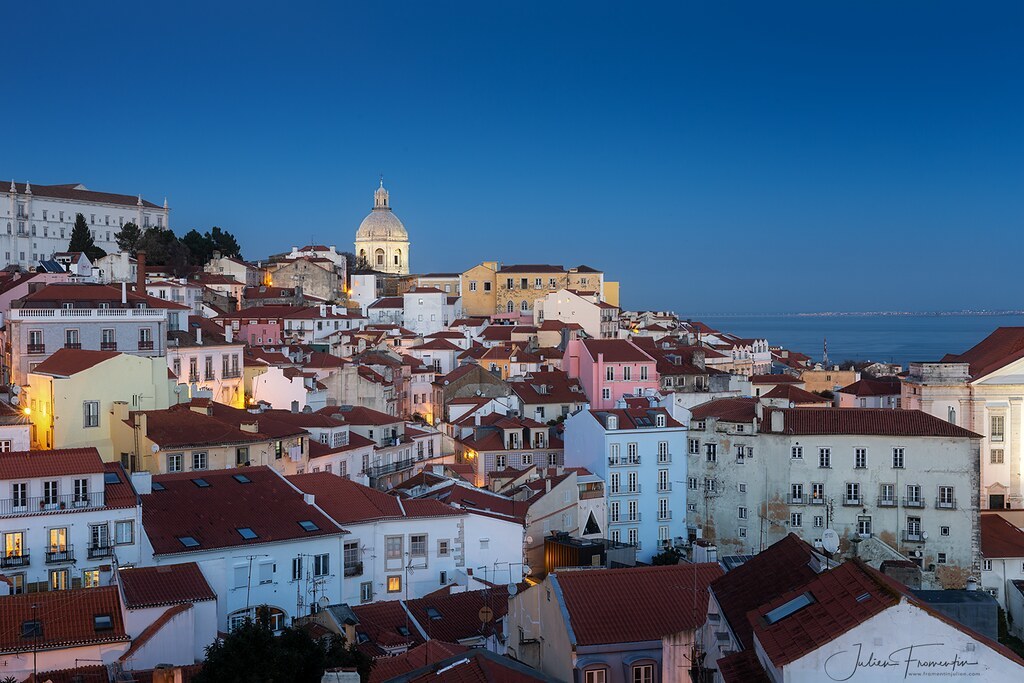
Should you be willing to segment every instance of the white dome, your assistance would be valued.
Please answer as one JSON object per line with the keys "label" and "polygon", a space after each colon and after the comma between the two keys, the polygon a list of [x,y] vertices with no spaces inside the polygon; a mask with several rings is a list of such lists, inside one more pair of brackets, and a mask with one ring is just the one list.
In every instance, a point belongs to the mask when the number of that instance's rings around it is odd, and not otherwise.
{"label": "white dome", "polygon": [[408,234],[403,224],[392,211],[389,205],[389,194],[382,184],[374,193],[374,207],[370,214],[363,219],[356,233],[356,242],[373,241],[384,241],[409,242]]}

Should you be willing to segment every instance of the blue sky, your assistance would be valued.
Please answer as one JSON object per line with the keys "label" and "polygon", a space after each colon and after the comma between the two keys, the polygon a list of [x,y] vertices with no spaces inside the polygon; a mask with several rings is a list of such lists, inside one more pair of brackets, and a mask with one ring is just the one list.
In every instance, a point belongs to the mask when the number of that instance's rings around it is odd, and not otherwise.
{"label": "blue sky", "polygon": [[33,3],[10,2],[4,13],[7,66],[0,173],[38,184],[80,181],[92,188],[169,199],[176,231],[220,225],[236,234],[251,259],[314,240],[348,249],[381,172],[411,236],[415,271],[461,270],[480,261],[586,263],[623,282],[623,306],[699,312],[1020,308],[1019,261],[1024,239],[1024,3],[820,2],[777,3],[263,3],[76,3],[43,12]]}

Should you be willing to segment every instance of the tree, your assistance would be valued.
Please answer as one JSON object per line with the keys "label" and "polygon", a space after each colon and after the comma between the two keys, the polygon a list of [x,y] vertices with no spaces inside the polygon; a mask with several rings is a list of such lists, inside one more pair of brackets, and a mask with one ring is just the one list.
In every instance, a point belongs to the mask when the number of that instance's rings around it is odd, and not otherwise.
{"label": "tree", "polygon": [[372,662],[365,654],[346,644],[342,638],[334,637],[326,642],[312,639],[306,631],[296,628],[286,628],[276,637],[265,619],[265,610],[257,609],[257,621],[248,620],[225,637],[208,647],[203,668],[195,678],[196,683],[222,682],[301,683],[320,680],[327,667],[356,667],[363,681],[368,680]]}
{"label": "tree", "polygon": [[68,251],[73,252],[80,252],[85,254],[89,260],[94,262],[106,255],[106,252],[95,244],[92,233],[87,224],[83,214],[77,213],[76,220],[73,229],[71,233]]}
{"label": "tree", "polygon": [[115,235],[116,242],[120,251],[125,252],[134,257],[137,251],[142,232],[138,225],[133,222],[128,222],[122,226],[120,230]]}
{"label": "tree", "polygon": [[211,259],[214,248],[213,240],[209,237],[209,233],[205,236],[193,228],[181,238],[182,244],[189,250],[192,263],[200,265],[204,265]]}
{"label": "tree", "polygon": [[224,257],[237,258],[241,258],[241,253],[240,246],[235,237],[230,233],[221,229],[220,227],[214,226],[211,231],[206,234],[206,238],[212,242],[214,250],[218,251]]}
{"label": "tree", "polygon": [[155,227],[146,229],[142,234],[137,243],[137,251],[145,251],[147,264],[165,266],[177,277],[184,277],[188,275],[189,267],[191,262],[189,249],[179,241],[172,231]]}
{"label": "tree", "polygon": [[670,547],[664,550],[660,553],[652,557],[651,565],[674,565],[678,564],[681,558],[681,553],[674,548]]}

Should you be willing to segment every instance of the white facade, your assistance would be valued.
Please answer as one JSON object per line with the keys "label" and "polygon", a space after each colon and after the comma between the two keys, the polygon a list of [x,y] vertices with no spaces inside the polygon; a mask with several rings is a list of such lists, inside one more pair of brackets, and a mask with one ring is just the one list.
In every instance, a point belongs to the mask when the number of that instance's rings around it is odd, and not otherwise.
{"label": "white facade", "polygon": [[242,362],[244,344],[203,344],[201,331],[197,330],[200,334],[197,341],[199,345],[177,346],[169,344],[167,350],[167,363],[169,368],[175,375],[179,384],[185,386],[182,396],[213,398],[216,402],[238,407],[243,406],[244,398]]}
{"label": "white facade", "polygon": [[0,185],[0,255],[6,263],[29,267],[59,252],[66,251],[77,214],[82,213],[92,232],[96,245],[109,253],[117,251],[115,235],[125,223],[134,222],[143,230],[149,227],[169,227],[169,209],[165,200],[163,208],[139,197],[91,191],[80,184],[46,186],[12,182],[9,186]]}
{"label": "white facade", "polygon": [[404,327],[420,335],[427,335],[435,333],[447,328],[449,324],[462,316],[462,309],[461,298],[451,296],[434,288],[417,287],[403,294],[403,313]]}
{"label": "white facade", "polygon": [[327,389],[311,374],[304,373],[293,368],[285,368],[269,365],[264,372],[254,375],[251,382],[252,398],[254,402],[265,402],[275,409],[288,410],[294,408],[301,411],[307,408],[315,411],[327,406]]}
{"label": "white facade", "polygon": [[362,222],[357,231],[355,241],[355,256],[374,270],[389,274],[406,275],[410,272],[409,250],[410,246],[408,234],[403,224],[392,211],[389,202],[389,192],[381,184],[374,194],[374,209]]}
{"label": "white facade", "polygon": [[122,282],[131,283],[137,282],[137,263],[135,258],[124,252],[114,252],[98,259],[95,265],[98,270],[96,275],[98,282],[105,284]]}
{"label": "white facade", "polygon": [[602,314],[603,308],[599,305],[600,299],[598,295],[582,296],[566,289],[560,289],[534,301],[534,323],[539,325],[546,321],[556,320],[565,323],[576,323],[582,326],[588,336],[596,338],[607,338],[614,337],[617,324],[610,325],[606,323]]}

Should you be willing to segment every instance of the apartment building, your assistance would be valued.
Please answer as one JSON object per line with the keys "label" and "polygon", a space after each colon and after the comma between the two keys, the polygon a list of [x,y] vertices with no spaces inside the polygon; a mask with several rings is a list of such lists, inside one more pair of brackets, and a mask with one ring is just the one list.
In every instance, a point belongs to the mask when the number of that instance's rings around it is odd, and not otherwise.
{"label": "apartment building", "polygon": [[582,384],[592,406],[597,409],[613,408],[621,398],[656,393],[660,386],[656,360],[633,342],[622,339],[585,339],[569,341],[563,360],[563,367],[571,378],[578,378]]}

